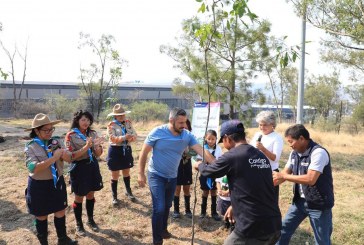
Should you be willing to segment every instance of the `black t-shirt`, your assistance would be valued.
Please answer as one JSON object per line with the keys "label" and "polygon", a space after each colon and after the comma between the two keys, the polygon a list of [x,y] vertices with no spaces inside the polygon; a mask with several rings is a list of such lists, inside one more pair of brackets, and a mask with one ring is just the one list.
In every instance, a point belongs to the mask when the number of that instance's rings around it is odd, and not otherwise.
{"label": "black t-shirt", "polygon": [[234,216],[236,222],[235,231],[243,237],[252,238],[263,236],[281,230],[281,215],[275,195],[271,167],[268,160],[263,153],[251,145],[245,144],[241,144],[225,153],[217,160],[213,163],[208,165],[200,164],[199,168],[201,175],[214,178],[220,177],[227,175],[229,187],[231,192],[231,200]]}

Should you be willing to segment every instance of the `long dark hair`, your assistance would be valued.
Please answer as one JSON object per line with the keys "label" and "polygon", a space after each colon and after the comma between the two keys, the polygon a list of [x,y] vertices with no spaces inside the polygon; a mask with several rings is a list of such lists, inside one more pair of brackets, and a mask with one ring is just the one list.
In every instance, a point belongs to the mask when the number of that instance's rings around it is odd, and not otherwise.
{"label": "long dark hair", "polygon": [[84,116],[90,120],[90,124],[88,129],[87,130],[87,134],[88,134],[90,130],[94,120],[93,116],[90,112],[86,111],[85,111],[80,110],[75,113],[71,124],[71,129],[75,128],[79,128],[79,120],[80,120],[82,116]]}

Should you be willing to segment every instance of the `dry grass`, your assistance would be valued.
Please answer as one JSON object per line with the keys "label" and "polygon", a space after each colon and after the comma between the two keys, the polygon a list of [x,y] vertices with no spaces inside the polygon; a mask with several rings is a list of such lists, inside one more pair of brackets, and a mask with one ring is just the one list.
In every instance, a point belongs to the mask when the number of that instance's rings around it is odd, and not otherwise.
{"label": "dry grass", "polygon": [[[364,216],[364,182],[362,178],[364,171],[364,156],[360,151],[364,142],[364,136],[337,135],[329,133],[321,133],[309,128],[313,139],[327,148],[331,154],[334,173],[334,179],[336,204],[333,210],[334,218],[333,244],[363,244]],[[27,172],[25,168],[22,150],[26,141],[21,138],[27,134],[22,130],[30,125],[30,120],[4,121],[0,122],[0,132],[8,140],[0,145],[0,183],[1,187],[0,192],[0,244],[38,244],[34,232],[33,217],[26,212],[24,192],[27,182]],[[123,185],[119,185],[119,195],[123,200],[119,208],[113,208],[111,204],[110,175],[104,160],[101,160],[100,165],[105,187],[96,196],[95,220],[99,223],[101,231],[97,233],[90,232],[87,228],[87,237],[78,239],[80,244],[150,244],[152,239],[151,232],[151,200],[148,188],[139,188],[137,184],[137,165],[132,170],[132,187],[138,201],[133,203],[124,198],[122,194],[124,189]],[[202,221],[198,220],[200,200],[198,197],[196,211],[195,244],[221,244],[228,233],[221,228],[221,223],[216,222],[209,218]],[[183,217],[179,220],[170,220],[169,229],[174,236],[171,240],[166,240],[165,244],[191,244],[191,220]],[[312,232],[307,220],[299,227],[292,240],[292,244],[314,244]],[[144,138],[151,128],[160,124],[160,122],[152,122],[148,123],[138,123],[134,125],[139,135],[138,142],[134,143],[133,150],[136,161]],[[292,195],[291,185],[286,183],[281,186],[280,203],[282,214],[285,213],[291,201]],[[72,211],[68,208],[67,215],[67,224],[68,232],[73,238],[75,231],[75,223]],[[56,238],[52,217],[49,217],[50,244],[55,244]],[[60,123],[54,135],[63,135],[68,129],[70,123]],[[282,168],[290,150],[286,144],[280,164]],[[94,125],[100,135],[105,133],[105,125]],[[280,125],[276,130],[282,134],[287,125]],[[252,136],[257,129],[248,129],[248,136]],[[73,195],[68,195],[69,204],[73,203]],[[181,205],[182,213],[184,210],[182,201]],[[197,197],[201,195],[197,189]],[[106,159],[104,154],[100,159]],[[84,221],[86,219],[84,209]]]}

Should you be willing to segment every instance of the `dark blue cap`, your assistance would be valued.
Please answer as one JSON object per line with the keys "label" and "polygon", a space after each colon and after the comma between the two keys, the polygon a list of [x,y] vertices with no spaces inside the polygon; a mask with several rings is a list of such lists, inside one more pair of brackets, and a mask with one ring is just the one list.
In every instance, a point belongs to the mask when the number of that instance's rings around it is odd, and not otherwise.
{"label": "dark blue cap", "polygon": [[218,143],[221,143],[224,136],[227,135],[231,135],[237,133],[241,133],[241,134],[245,133],[245,131],[244,126],[242,122],[238,120],[231,120],[224,122],[221,126],[220,135],[221,135],[220,139]]}

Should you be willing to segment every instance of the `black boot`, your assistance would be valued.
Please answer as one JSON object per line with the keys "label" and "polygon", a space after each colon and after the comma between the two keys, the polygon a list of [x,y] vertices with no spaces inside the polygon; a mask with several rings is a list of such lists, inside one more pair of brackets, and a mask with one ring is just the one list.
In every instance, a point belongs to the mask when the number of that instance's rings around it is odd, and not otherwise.
{"label": "black boot", "polygon": [[111,180],[112,198],[113,197],[112,203],[113,205],[117,205],[119,203],[117,197],[117,190],[118,180]]}
{"label": "black boot", "polygon": [[201,211],[201,213],[200,218],[204,218],[206,217],[207,201],[207,197],[202,196]]}
{"label": "black boot", "polygon": [[64,216],[60,218],[54,217],[54,222],[58,239],[58,245],[68,245],[77,244],[78,242],[73,240],[69,237],[67,236],[66,229],[65,220],[65,216]]}
{"label": "black boot", "polygon": [[93,231],[97,232],[99,229],[93,218],[93,214],[95,201],[95,198],[91,199],[86,199],[86,207],[88,219],[88,223],[87,221],[88,226],[90,226]]}
{"label": "black boot", "polygon": [[80,203],[74,202],[73,205],[74,213],[76,221],[76,234],[79,236],[85,236],[86,234],[83,224],[82,219],[82,203]]}
{"label": "black boot", "polygon": [[185,204],[185,213],[186,217],[191,218],[192,218],[192,213],[190,207],[190,197],[192,196],[184,196]]}
{"label": "black boot", "polygon": [[180,213],[179,209],[180,201],[180,197],[178,196],[174,196],[174,211],[172,215],[172,217],[176,219],[176,218],[180,218]]}
{"label": "black boot", "polygon": [[126,189],[125,195],[132,201],[134,202],[136,200],[132,193],[130,185],[130,176],[126,176],[128,177],[123,177],[124,182]]}
{"label": "black boot", "polygon": [[217,212],[217,196],[211,196],[211,214],[212,218],[216,221],[221,221],[221,218]]}
{"label": "black boot", "polygon": [[37,219],[35,220],[36,224],[36,228],[37,234],[36,234],[39,241],[41,245],[48,245],[48,239],[47,241],[48,233],[48,223],[47,219],[45,220],[39,220]]}

